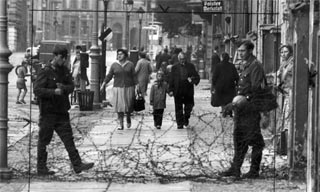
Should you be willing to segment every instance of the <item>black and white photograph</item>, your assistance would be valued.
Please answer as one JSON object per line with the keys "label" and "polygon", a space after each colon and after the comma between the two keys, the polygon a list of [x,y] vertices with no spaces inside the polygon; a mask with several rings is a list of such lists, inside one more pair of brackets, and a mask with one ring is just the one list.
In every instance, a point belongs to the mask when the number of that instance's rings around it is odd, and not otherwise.
{"label": "black and white photograph", "polygon": [[237,192],[320,192],[320,84],[320,0],[0,0],[0,192]]}

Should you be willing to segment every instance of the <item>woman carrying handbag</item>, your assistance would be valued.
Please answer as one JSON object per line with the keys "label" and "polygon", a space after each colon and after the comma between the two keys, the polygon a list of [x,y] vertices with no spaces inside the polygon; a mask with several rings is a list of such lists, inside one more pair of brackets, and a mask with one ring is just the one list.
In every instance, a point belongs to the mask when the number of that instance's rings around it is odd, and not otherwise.
{"label": "woman carrying handbag", "polygon": [[128,60],[128,54],[127,50],[123,49],[117,49],[117,61],[112,64],[109,71],[102,84],[100,90],[101,91],[105,89],[105,85],[114,77],[113,94],[113,104],[116,114],[117,112],[119,125],[118,130],[124,130],[124,115],[126,114],[127,129],[131,127],[131,114],[134,108],[135,90],[135,86],[137,82],[135,75],[135,68],[132,62]]}

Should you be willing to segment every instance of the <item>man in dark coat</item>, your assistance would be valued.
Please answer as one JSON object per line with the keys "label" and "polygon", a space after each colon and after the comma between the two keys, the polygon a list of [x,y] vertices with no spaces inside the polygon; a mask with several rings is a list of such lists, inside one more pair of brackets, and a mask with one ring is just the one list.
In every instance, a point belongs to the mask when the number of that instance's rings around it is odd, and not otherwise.
{"label": "man in dark coat", "polygon": [[237,71],[234,65],[228,61],[230,58],[228,53],[222,53],[222,62],[217,65],[212,78],[212,94],[214,94],[215,100],[215,106],[222,106],[222,112],[223,110],[225,105],[231,102],[234,97],[235,97],[236,93],[236,86],[239,79],[239,76]]}
{"label": "man in dark coat", "polygon": [[50,144],[54,131],[57,133],[64,145],[67,151],[75,172],[79,173],[82,171],[87,170],[93,167],[93,163],[83,163],[75,146],[68,110],[70,109],[70,105],[68,95],[73,92],[74,86],[71,75],[68,68],[65,65],[68,54],[67,48],[57,46],[53,52],[54,56],[51,62],[40,71],[34,83],[34,94],[38,97],[40,114],[39,117],[39,134],[37,154],[37,171],[38,175],[52,175],[56,173],[47,169],[47,155],[46,146]]}
{"label": "man in dark coat", "polygon": [[156,69],[160,70],[158,69],[160,69],[162,64],[165,62],[166,65],[170,64],[169,63],[169,59],[170,61],[171,57],[168,53],[168,49],[165,48],[165,50],[164,48],[161,54],[159,59],[160,67]]}
{"label": "man in dark coat", "polygon": [[219,47],[217,45],[214,49],[213,53],[211,57],[211,67],[210,71],[211,79],[214,74],[216,66],[220,63],[221,59],[220,61],[219,51]]}
{"label": "man in dark coat", "polygon": [[247,40],[240,44],[238,50],[241,60],[240,79],[238,85],[238,95],[245,99],[245,103],[242,107],[238,107],[235,104],[234,113],[235,111],[234,120],[234,154],[233,161],[229,170],[221,173],[221,176],[231,176],[240,177],[241,173],[240,170],[246,154],[248,150],[248,146],[252,146],[251,163],[249,172],[243,175],[243,178],[250,178],[254,179],[259,177],[260,164],[262,159],[262,152],[265,145],[263,137],[261,133],[260,124],[261,117],[259,109],[255,107],[250,101],[253,95],[261,89],[264,81],[265,75],[262,65],[252,53],[254,48],[254,44],[251,41]]}
{"label": "man in dark coat", "polygon": [[194,85],[198,85],[200,81],[200,77],[198,73],[197,73],[193,64],[186,62],[186,57],[184,53],[180,52],[178,56],[179,63],[173,65],[171,70],[169,84],[169,95],[174,96],[175,108],[176,120],[178,129],[182,129],[184,125],[186,128],[189,124],[189,120],[194,104]]}

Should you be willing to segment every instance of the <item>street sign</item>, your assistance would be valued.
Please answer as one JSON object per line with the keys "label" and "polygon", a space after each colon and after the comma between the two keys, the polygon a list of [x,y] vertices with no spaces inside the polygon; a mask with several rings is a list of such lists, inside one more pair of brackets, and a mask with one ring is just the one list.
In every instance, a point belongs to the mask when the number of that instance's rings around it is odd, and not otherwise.
{"label": "street sign", "polygon": [[[111,28],[107,27],[109,28],[107,28],[100,34],[99,39],[102,41],[104,41],[112,31]],[[110,41],[110,38],[109,39]]]}
{"label": "street sign", "polygon": [[202,2],[203,4],[203,12],[208,12],[219,13],[223,12],[223,0],[207,0]]}

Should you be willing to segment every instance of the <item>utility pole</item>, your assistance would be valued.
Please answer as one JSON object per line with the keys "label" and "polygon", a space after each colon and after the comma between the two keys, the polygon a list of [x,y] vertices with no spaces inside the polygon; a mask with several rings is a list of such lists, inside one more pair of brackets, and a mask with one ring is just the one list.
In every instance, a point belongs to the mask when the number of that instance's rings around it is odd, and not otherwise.
{"label": "utility pole", "polygon": [[1,0],[0,3],[0,101],[1,105],[0,110],[0,181],[7,180],[11,179],[12,173],[8,166],[8,151],[7,147],[8,141],[8,82],[8,73],[12,70],[13,66],[9,62],[9,56],[12,54],[8,47],[8,41],[7,37],[8,27],[7,20],[8,22],[7,11],[7,0]]}
{"label": "utility pole", "polygon": [[100,53],[100,49],[98,45],[98,15],[99,11],[98,0],[92,0],[93,6],[91,6],[97,10],[93,13],[93,24],[92,41],[92,45],[90,49],[91,65],[91,79],[90,90],[94,92],[93,104],[96,108],[100,107],[100,94],[99,75],[99,67]]}

